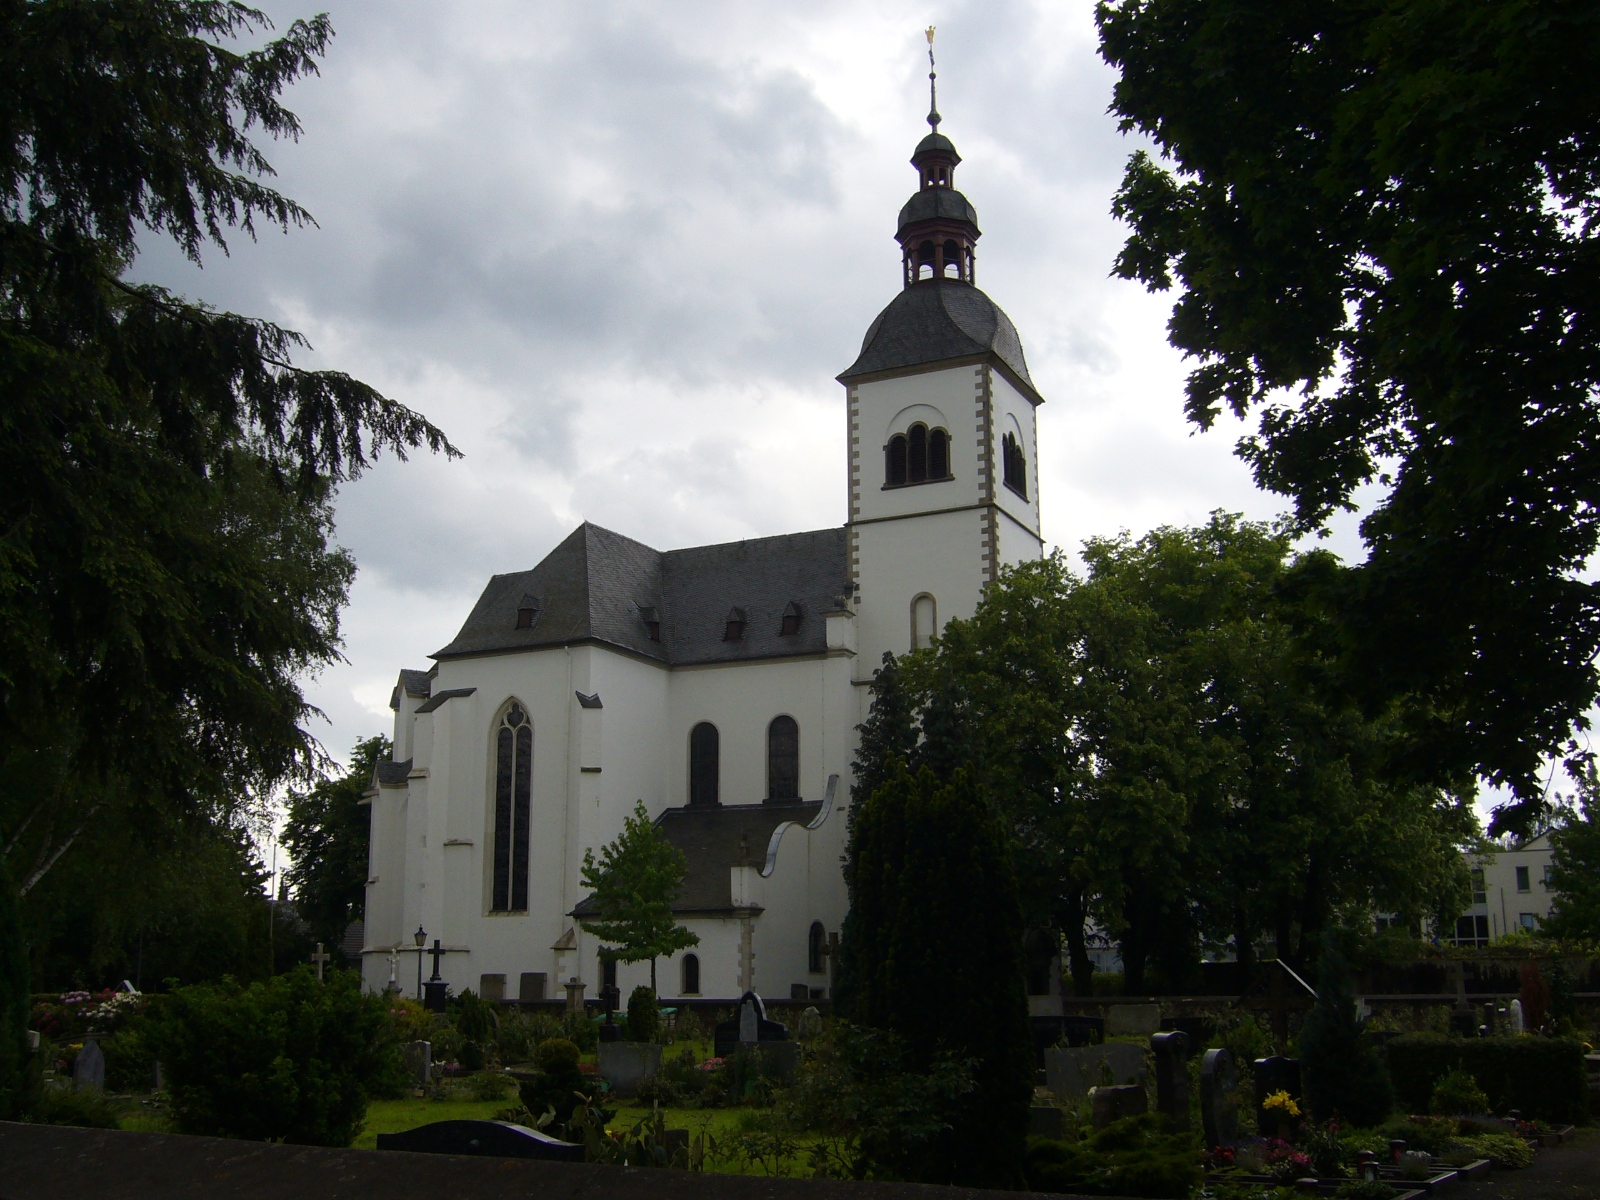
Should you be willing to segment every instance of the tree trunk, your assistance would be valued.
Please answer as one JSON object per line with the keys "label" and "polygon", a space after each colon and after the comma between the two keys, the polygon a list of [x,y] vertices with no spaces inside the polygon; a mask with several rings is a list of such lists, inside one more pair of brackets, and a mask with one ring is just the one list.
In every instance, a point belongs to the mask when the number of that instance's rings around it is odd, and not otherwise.
{"label": "tree trunk", "polygon": [[1082,892],[1075,892],[1068,898],[1063,926],[1068,949],[1070,974],[1075,995],[1085,997],[1092,995],[1094,966],[1087,953],[1083,896]]}
{"label": "tree trunk", "polygon": [[657,987],[656,964],[656,957],[652,956],[650,960],[650,968],[651,990],[653,996],[658,996]]}

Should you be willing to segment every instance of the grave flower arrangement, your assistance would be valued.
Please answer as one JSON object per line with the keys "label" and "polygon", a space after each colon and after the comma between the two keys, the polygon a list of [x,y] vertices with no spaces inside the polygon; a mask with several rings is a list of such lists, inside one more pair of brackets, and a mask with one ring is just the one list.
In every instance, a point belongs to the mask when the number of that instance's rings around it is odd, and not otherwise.
{"label": "grave flower arrangement", "polygon": [[1311,1156],[1280,1139],[1269,1139],[1259,1153],[1267,1174],[1277,1181],[1286,1184],[1315,1174]]}

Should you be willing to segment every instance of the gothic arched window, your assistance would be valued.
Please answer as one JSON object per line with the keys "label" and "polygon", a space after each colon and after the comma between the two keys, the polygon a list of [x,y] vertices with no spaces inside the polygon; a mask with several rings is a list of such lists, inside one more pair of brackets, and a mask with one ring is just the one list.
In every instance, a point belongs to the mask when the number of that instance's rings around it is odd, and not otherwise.
{"label": "gothic arched window", "polygon": [[940,480],[949,477],[949,436],[943,429],[936,429],[930,432],[928,439],[928,462],[927,475],[930,480]]}
{"label": "gothic arched window", "polygon": [[927,427],[919,422],[911,426],[907,433],[908,455],[908,480],[913,483],[924,482],[927,478]]}
{"label": "gothic arched window", "polygon": [[1003,483],[1024,499],[1027,499],[1026,464],[1025,454],[1015,434],[1007,431],[1002,440]]}
{"label": "gothic arched window", "polygon": [[911,425],[905,434],[893,434],[886,447],[886,486],[896,486],[950,479],[950,438],[948,432],[939,428],[930,429],[925,423],[918,422]]}
{"label": "gothic arched window", "polygon": [[808,971],[813,974],[821,974],[825,972],[826,931],[821,921],[814,921],[810,927],[808,937]]}
{"label": "gothic arched window", "polygon": [[700,991],[700,965],[697,954],[689,953],[684,955],[681,961],[681,982],[680,995],[698,995]]}
{"label": "gothic arched window", "polygon": [[491,910],[497,912],[524,911],[528,908],[529,832],[531,796],[532,729],[525,710],[514,700],[504,714],[496,734],[496,747]]}
{"label": "gothic arched window", "polygon": [[709,722],[702,722],[695,725],[690,733],[689,802],[691,806],[714,806],[719,804],[719,734],[717,728]]}
{"label": "gothic arched window", "polygon": [[767,736],[767,767],[768,799],[776,801],[799,799],[799,729],[796,721],[791,716],[781,715],[770,721]]}

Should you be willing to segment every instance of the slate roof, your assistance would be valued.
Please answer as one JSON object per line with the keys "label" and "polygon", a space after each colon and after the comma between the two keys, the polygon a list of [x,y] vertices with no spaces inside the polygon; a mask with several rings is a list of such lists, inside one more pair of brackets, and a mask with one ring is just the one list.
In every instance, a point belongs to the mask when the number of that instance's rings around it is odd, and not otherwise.
{"label": "slate roof", "polygon": [[[846,535],[843,527],[663,552],[586,521],[531,570],[492,577],[455,639],[431,657],[443,659],[595,640],[672,665],[745,660],[825,652],[825,613],[850,589]],[[743,608],[747,622],[742,641],[723,641],[729,610]],[[803,608],[798,634],[780,636],[784,607],[793,601]],[[534,597],[539,607],[531,628],[517,629],[517,610],[525,594]],[[651,641],[642,608],[654,608],[662,640]]]}
{"label": "slate roof", "polygon": [[469,687],[465,688],[446,689],[434,694],[416,710],[419,715],[434,712],[451,699],[472,695],[476,689]]}
{"label": "slate roof", "polygon": [[913,194],[900,211],[897,228],[901,233],[912,223],[938,218],[962,221],[971,225],[975,235],[979,233],[975,208],[962,193],[951,188],[942,186],[923,189]]}
{"label": "slate roof", "polygon": [[[689,870],[672,911],[679,913],[710,913],[732,911],[730,867],[739,866],[764,867],[771,834],[784,820],[807,826],[823,808],[821,802],[800,803],[733,805],[669,808],[655,821],[669,842],[684,852]],[[591,898],[587,897],[576,906],[572,914],[581,918],[595,913]]]}
{"label": "slate roof", "polygon": [[431,690],[432,672],[420,670],[401,669],[399,681],[391,693],[390,708],[399,710],[402,690],[407,695],[419,698],[427,698]]}
{"label": "slate roof", "polygon": [[920,282],[902,290],[869,327],[857,360],[837,377],[841,382],[874,373],[981,355],[992,355],[1022,384],[1032,399],[1038,399],[1026,363],[1020,339],[1010,319],[986,294],[971,284],[954,280]]}
{"label": "slate roof", "polygon": [[408,759],[401,762],[381,761],[376,764],[374,778],[377,785],[394,787],[405,785],[412,769],[413,759]]}

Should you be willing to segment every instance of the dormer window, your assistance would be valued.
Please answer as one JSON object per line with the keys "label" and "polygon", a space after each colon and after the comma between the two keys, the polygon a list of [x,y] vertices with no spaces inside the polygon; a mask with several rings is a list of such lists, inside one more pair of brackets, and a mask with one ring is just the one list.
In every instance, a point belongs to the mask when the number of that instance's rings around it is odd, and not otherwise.
{"label": "dormer window", "polygon": [[516,628],[520,630],[531,629],[535,626],[540,611],[540,603],[538,598],[530,594],[524,594],[518,604],[516,622]]}
{"label": "dormer window", "polygon": [[726,619],[724,636],[723,640],[732,642],[743,640],[746,623],[746,616],[743,608],[735,607],[730,609]]}
{"label": "dormer window", "polygon": [[1008,431],[1002,439],[1002,460],[1004,484],[1024,499],[1028,499],[1026,476],[1026,461],[1024,452],[1016,436]]}
{"label": "dormer window", "polygon": [[802,611],[797,602],[790,602],[786,607],[782,615],[780,632],[780,636],[793,636],[799,633],[802,616]]}
{"label": "dormer window", "polygon": [[950,480],[949,434],[943,429],[931,429],[919,422],[912,425],[905,434],[894,434],[886,447],[886,487]]}
{"label": "dormer window", "polygon": [[651,606],[640,606],[639,611],[641,619],[645,627],[648,638],[653,642],[660,642],[660,620],[656,609]]}

